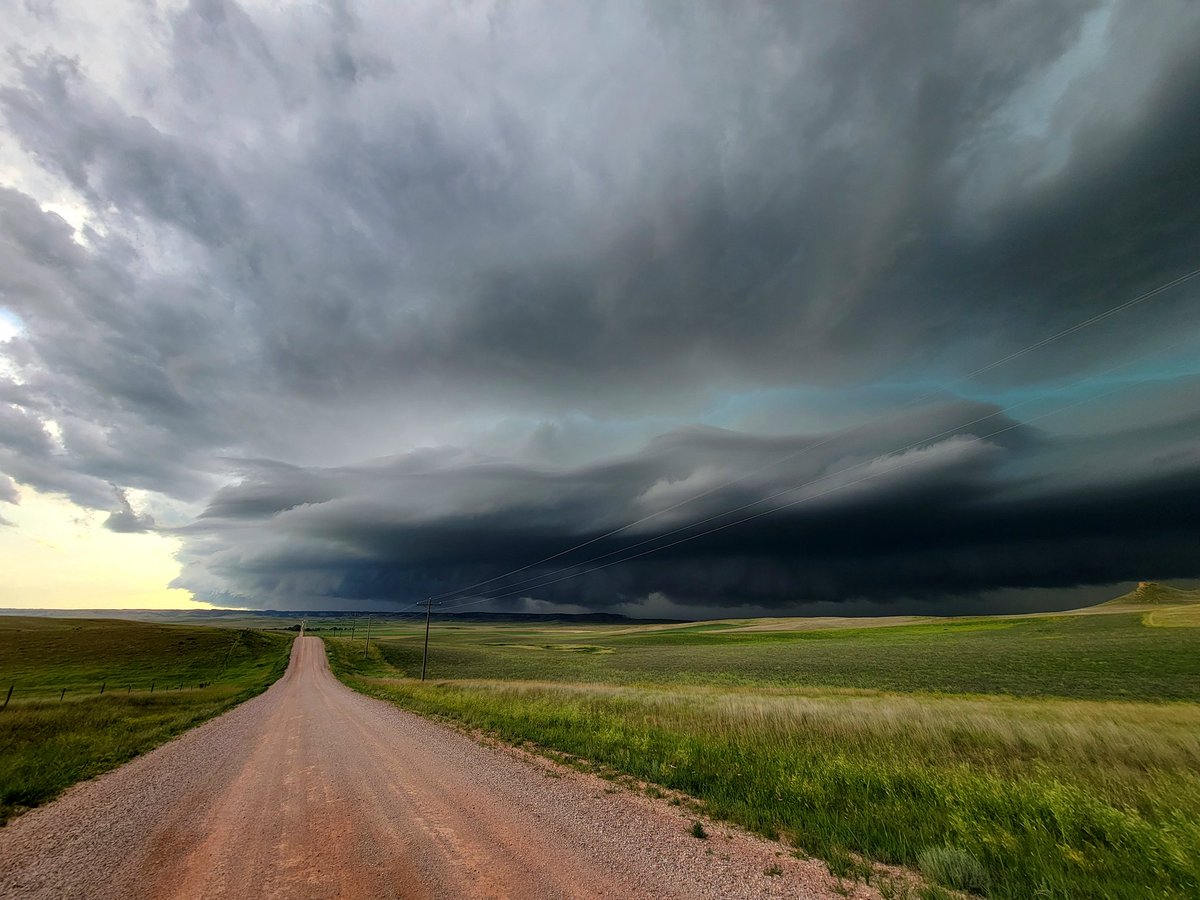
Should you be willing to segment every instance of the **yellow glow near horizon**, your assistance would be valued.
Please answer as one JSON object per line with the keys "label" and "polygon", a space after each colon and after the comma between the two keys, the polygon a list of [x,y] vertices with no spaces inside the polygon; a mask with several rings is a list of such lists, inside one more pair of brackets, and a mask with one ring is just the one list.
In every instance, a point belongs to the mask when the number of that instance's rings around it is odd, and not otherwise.
{"label": "yellow glow near horizon", "polygon": [[19,505],[0,504],[0,516],[12,523],[12,527],[0,526],[0,608],[205,608],[209,605],[196,603],[188,591],[166,587],[181,569],[174,556],[179,541],[153,533],[118,534],[103,527],[107,513],[86,510],[63,498],[22,487]]}

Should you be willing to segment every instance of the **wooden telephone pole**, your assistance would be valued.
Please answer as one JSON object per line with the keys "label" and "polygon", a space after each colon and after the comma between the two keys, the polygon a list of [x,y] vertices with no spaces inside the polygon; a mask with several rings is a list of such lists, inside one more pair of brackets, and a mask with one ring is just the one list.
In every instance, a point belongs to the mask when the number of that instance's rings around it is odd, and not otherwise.
{"label": "wooden telephone pole", "polygon": [[369,614],[367,624],[364,648],[364,658],[366,658],[369,652],[369,646],[371,622],[371,617]]}
{"label": "wooden telephone pole", "polygon": [[431,614],[432,596],[426,599],[427,613],[425,627],[424,649],[423,656],[421,678],[422,683],[426,680],[429,641],[430,619]]}

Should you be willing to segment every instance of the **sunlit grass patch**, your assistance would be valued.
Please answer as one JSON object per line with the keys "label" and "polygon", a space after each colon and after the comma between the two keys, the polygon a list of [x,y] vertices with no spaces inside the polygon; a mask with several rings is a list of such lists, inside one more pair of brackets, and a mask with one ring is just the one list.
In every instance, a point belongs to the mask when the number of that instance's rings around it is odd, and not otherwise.
{"label": "sunlit grass patch", "polygon": [[1144,619],[1145,624],[1152,627],[1188,627],[1193,628],[1200,627],[1200,604],[1151,611],[1145,614]]}

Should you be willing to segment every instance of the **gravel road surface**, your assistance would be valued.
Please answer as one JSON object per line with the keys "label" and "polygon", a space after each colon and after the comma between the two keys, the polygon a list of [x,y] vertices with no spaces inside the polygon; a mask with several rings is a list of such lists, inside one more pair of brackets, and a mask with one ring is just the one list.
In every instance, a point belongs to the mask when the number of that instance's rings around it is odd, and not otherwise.
{"label": "gravel road surface", "polygon": [[838,897],[822,864],[793,858],[777,845],[710,822],[708,841],[689,835],[692,816],[596,778],[525,758],[513,750],[482,745],[470,737],[351,691],[331,676],[320,639],[299,637],[287,673],[264,694],[98,779],[76,786],[55,802],[21,816],[0,830],[0,897],[107,898],[646,898]]}

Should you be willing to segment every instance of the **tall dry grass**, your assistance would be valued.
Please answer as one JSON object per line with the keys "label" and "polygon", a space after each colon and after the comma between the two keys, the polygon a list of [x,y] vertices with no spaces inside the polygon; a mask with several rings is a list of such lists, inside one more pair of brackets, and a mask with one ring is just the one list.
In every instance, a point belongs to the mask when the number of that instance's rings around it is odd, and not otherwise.
{"label": "tall dry grass", "polygon": [[711,813],[767,834],[783,836],[805,851],[833,859],[852,851],[882,862],[917,866],[923,855],[978,859],[992,897],[1186,897],[1200,894],[1200,705],[902,694],[856,690],[636,686],[476,680],[430,684],[355,674],[362,658],[333,647],[334,669],[354,687],[425,714],[440,716],[514,742],[529,742],[696,797]]}

